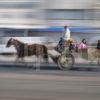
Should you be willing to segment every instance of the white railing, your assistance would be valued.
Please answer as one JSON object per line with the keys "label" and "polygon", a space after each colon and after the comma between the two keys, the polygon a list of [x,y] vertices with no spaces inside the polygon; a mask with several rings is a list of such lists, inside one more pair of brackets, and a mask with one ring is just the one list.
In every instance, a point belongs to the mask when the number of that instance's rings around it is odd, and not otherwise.
{"label": "white railing", "polygon": [[0,45],[0,53],[16,53],[16,51],[14,47],[12,46],[8,48],[7,48],[5,44],[1,44],[3,45]]}

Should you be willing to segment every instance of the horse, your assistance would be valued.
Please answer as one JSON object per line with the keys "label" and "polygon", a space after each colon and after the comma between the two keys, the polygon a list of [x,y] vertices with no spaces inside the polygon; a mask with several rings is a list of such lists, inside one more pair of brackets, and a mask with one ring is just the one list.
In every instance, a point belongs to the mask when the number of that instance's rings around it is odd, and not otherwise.
{"label": "horse", "polygon": [[44,59],[45,59],[46,62],[48,62],[48,51],[46,46],[41,44],[33,44],[29,45],[18,40],[11,38],[10,38],[7,43],[6,46],[7,47],[9,47],[13,45],[15,48],[17,52],[17,60],[18,58],[22,58],[22,59],[27,56],[33,56],[34,55],[38,58],[40,56]]}

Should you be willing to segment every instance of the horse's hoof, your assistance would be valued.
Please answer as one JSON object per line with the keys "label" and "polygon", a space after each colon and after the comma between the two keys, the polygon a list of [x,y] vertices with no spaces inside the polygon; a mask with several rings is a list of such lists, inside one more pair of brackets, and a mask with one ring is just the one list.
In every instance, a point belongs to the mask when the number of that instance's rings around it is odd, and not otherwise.
{"label": "horse's hoof", "polygon": [[99,62],[96,64],[100,65],[100,62]]}

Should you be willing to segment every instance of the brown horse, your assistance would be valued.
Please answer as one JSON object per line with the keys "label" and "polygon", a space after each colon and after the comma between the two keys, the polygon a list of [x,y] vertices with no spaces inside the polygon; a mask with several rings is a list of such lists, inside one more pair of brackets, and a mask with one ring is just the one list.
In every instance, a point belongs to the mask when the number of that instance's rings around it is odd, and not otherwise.
{"label": "brown horse", "polygon": [[12,44],[14,46],[17,52],[17,58],[22,58],[22,59],[26,56],[30,56],[34,55],[38,57],[39,56],[43,57],[46,61],[47,63],[48,61],[48,56],[47,47],[45,45],[37,44],[33,44],[29,45],[24,43],[12,38],[10,38],[7,43],[6,46],[6,47],[10,47]]}

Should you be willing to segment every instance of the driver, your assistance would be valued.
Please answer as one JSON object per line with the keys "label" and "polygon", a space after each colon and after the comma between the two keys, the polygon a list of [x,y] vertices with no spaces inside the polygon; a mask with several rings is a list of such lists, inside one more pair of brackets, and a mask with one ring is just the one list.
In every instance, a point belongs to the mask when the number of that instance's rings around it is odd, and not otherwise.
{"label": "driver", "polygon": [[64,29],[63,36],[61,37],[57,47],[57,50],[61,52],[64,50],[65,43],[68,41],[70,41],[71,37],[70,39],[70,32],[71,34],[70,30],[66,24],[64,27]]}
{"label": "driver", "polygon": [[70,30],[67,25],[65,26],[64,27],[64,31],[63,40],[66,41],[70,40],[70,35],[71,37],[70,32],[71,34]]}

